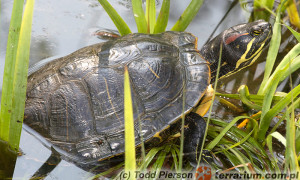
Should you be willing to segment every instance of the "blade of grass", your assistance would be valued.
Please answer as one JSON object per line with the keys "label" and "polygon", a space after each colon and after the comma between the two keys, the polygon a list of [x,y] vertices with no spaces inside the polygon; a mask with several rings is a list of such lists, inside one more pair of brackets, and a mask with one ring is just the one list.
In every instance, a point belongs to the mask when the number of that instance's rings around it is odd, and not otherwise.
{"label": "blade of grass", "polygon": [[172,28],[171,30],[174,31],[184,31],[197,14],[204,1],[205,0],[192,0],[189,5],[185,10],[178,20]]}
{"label": "blade of grass", "polygon": [[259,95],[263,95],[262,92],[263,88],[265,85],[271,74],[279,49],[281,40],[281,33],[280,14],[280,10],[278,10],[275,23],[274,22],[273,30],[273,34],[271,39],[269,48],[266,60],[265,70],[264,75],[264,77],[257,94]]}
{"label": "blade of grass", "polygon": [[24,114],[26,95],[27,79],[30,49],[31,35],[32,22],[33,14],[34,0],[27,0],[26,3],[22,21],[19,40],[17,53],[16,56],[13,85],[12,94],[13,92],[12,99],[13,97],[11,118],[10,127],[9,142],[14,150],[17,151],[19,150],[19,145],[22,126]]}
{"label": "blade of grass", "polygon": [[[246,170],[249,175],[251,173],[248,167],[247,166],[245,160],[244,162],[244,157],[241,156],[245,156],[239,151],[234,149],[230,149],[230,150],[241,163],[243,165],[244,165],[245,172]],[[225,145],[225,147],[229,148],[228,147],[228,146]]]}
{"label": "blade of grass", "polygon": [[160,12],[158,16],[157,21],[155,25],[154,32],[155,34],[158,33],[164,32],[167,26],[169,15],[170,4],[170,0],[163,0],[163,1]]}
{"label": "blade of grass", "polygon": [[178,172],[178,165],[177,154],[175,150],[173,149],[171,149],[171,152],[175,167],[175,171]]}
{"label": "blade of grass", "polygon": [[[182,171],[182,166],[183,156],[184,140],[184,131],[185,117],[185,113],[184,115],[185,110],[186,94],[186,88],[184,88],[182,92],[182,107],[181,124],[181,128],[180,143],[180,147],[179,151],[180,150],[179,154],[178,171],[180,174]],[[182,87],[186,87],[185,84],[184,80],[182,85]]]}
{"label": "blade of grass", "polygon": [[284,98],[275,105],[266,113],[261,121],[260,126],[258,133],[258,139],[262,141],[263,140],[268,129],[271,121],[273,117],[277,114],[283,109],[295,98],[300,94],[300,85],[298,85],[291,91],[287,94],[285,98]]}
{"label": "blade of grass", "polygon": [[142,170],[148,167],[158,152],[162,150],[163,149],[162,145],[161,147],[156,147],[151,149],[147,154],[145,158],[144,163],[140,166],[139,170]]}
{"label": "blade of grass", "polygon": [[291,74],[297,70],[300,69],[300,56],[297,56],[297,57],[291,60],[289,65],[288,63],[284,68],[286,70],[281,74],[280,81],[282,81],[286,78]]}
{"label": "blade of grass", "polygon": [[223,129],[223,130],[217,137],[206,146],[206,149],[211,150],[215,147],[218,143],[225,135],[228,130],[235,125],[236,122],[241,119],[247,119],[251,117],[245,116],[239,116],[235,118]]}
{"label": "blade of grass", "polygon": [[299,43],[300,41],[300,33],[299,33],[290,27],[291,26],[285,25],[292,33],[294,36],[298,41]]}
{"label": "blade of grass", "polygon": [[254,126],[251,132],[246,135],[243,139],[239,141],[235,144],[230,146],[228,149],[231,148],[233,148],[242,144],[245,142],[251,137],[252,133],[255,134],[256,134],[257,128],[258,126],[257,121],[251,118],[250,119],[254,125]]}
{"label": "blade of grass", "polygon": [[245,85],[243,85],[239,87],[238,92],[239,92],[241,101],[246,105],[252,109],[259,110],[263,109],[262,108],[262,107],[256,104],[255,104],[249,100],[249,91],[247,86]]}
{"label": "blade of grass", "polygon": [[146,20],[144,11],[142,7],[142,1],[140,0],[132,0],[132,7],[135,20],[137,25],[138,31],[140,33],[147,33],[147,22]]}
{"label": "blade of grass", "polygon": [[[264,117],[269,110],[270,110],[272,102],[272,99],[274,95],[279,82],[280,76],[278,73],[276,77],[275,75],[272,80],[273,80],[273,84],[270,84],[270,86],[268,90],[265,95],[261,112],[261,118],[259,127],[259,131],[257,135],[258,141],[261,142],[263,141],[264,137],[265,134],[263,133],[268,129],[270,121],[266,121],[264,118]],[[277,72],[279,72],[279,73],[283,72],[283,70]]]}
{"label": "blade of grass", "polygon": [[[249,142],[250,147],[256,148],[257,150],[253,150],[253,152],[255,152],[256,152],[256,154],[258,149],[259,152],[263,155],[261,156],[267,157],[267,154],[264,149],[254,138],[250,137],[249,138],[244,144],[248,146],[247,142]],[[240,137],[245,137],[248,133],[245,132],[241,130],[236,127],[232,127],[228,132],[229,133],[231,132],[235,134],[231,137],[233,139],[235,137],[236,141],[240,141],[236,137],[242,136]],[[211,119],[211,123],[215,125],[221,126],[222,130],[229,125],[228,124],[228,123],[221,120],[213,119]],[[219,136],[219,133],[218,134]]]}
{"label": "blade of grass", "polygon": [[155,25],[156,24],[155,20],[156,22],[156,9],[155,0],[146,0],[146,18],[148,26],[147,31],[149,33],[153,34]]}
{"label": "blade of grass", "polygon": [[[300,98],[299,98],[293,102],[288,108],[288,112],[291,112],[292,110],[292,108],[299,108],[300,106]],[[270,134],[276,131],[276,130],[285,118],[285,115],[283,115],[275,125],[270,132]],[[300,146],[300,143],[299,144]]]}
{"label": "blade of grass", "polygon": [[[300,54],[300,43],[299,43],[291,49],[288,53],[281,61],[280,63],[276,68],[268,80],[264,87],[261,87],[264,89],[262,89],[260,94],[265,94],[267,90],[268,91],[270,87],[274,82],[274,76],[281,76],[277,74],[279,73],[279,74],[281,73],[277,72],[283,69],[288,66],[289,66],[291,60],[296,59],[294,58]],[[286,71],[288,71],[288,68],[286,68]]]}
{"label": "blade of grass", "polygon": [[110,4],[107,0],[98,0],[99,2],[110,17],[111,19],[114,23],[118,30],[122,37],[123,36],[131,33],[131,31],[125,22],[117,12]]}
{"label": "blade of grass", "polygon": [[292,111],[291,119],[289,116],[289,112],[287,110],[286,112],[286,118],[287,122],[286,131],[286,143],[285,158],[286,164],[285,169],[288,170],[288,169],[292,171],[290,172],[299,172],[299,166],[297,158],[296,150],[295,137],[295,130],[294,115],[294,111]]}
{"label": "blade of grass", "polygon": [[153,173],[154,171],[156,175],[154,176],[157,177],[158,177],[163,165],[166,158],[167,153],[171,152],[170,151],[171,146],[170,145],[166,145],[164,150],[159,153],[161,154],[159,154],[157,159],[153,165],[153,169],[152,167]]}
{"label": "blade of grass", "polygon": [[129,172],[129,176],[131,173],[130,179],[135,179],[134,172],[136,170],[135,145],[134,124],[133,112],[132,105],[131,89],[130,84],[129,75],[127,66],[125,66],[124,75],[124,114],[125,134],[125,172]]}
{"label": "blade of grass", "polygon": [[[264,97],[265,97],[264,95],[260,95],[250,94],[248,97],[250,101],[251,101],[260,105],[262,105]],[[229,98],[232,99],[236,99],[240,100],[240,95],[238,94],[224,94],[216,92],[216,96],[221,97]],[[272,103],[275,103],[279,101],[284,97],[280,96],[277,96],[279,95],[275,94],[272,99]]]}
{"label": "blade of grass", "polygon": [[13,94],[12,94],[14,74],[14,70],[16,58],[20,30],[21,26],[23,10],[24,0],[15,0],[13,6],[11,19],[10,23],[9,32],[7,43],[7,47],[5,60],[5,64],[3,80],[2,92],[1,101],[0,124],[0,138],[5,141],[9,141],[9,136],[10,122],[12,110],[12,98]]}

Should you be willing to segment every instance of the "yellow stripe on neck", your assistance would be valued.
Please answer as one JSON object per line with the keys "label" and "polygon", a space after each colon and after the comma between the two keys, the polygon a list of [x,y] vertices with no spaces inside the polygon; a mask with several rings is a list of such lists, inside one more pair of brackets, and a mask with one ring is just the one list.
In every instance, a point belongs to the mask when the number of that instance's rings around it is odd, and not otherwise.
{"label": "yellow stripe on neck", "polygon": [[255,39],[254,37],[249,43],[248,42],[247,48],[245,52],[237,62],[236,64],[236,68],[234,69],[238,69],[240,65],[244,62],[249,61],[251,58],[252,60],[253,61],[248,64],[251,65],[252,65],[260,55],[261,53],[261,51],[265,44],[265,42],[261,44],[261,46],[259,48],[251,57],[247,58],[246,57],[251,48],[253,43]]}
{"label": "yellow stripe on neck", "polygon": [[240,65],[244,62],[248,61],[249,59],[246,58],[246,57],[250,50],[255,39],[254,37],[249,43],[248,42],[247,48],[245,52],[237,62],[236,65],[235,69],[238,69]]}

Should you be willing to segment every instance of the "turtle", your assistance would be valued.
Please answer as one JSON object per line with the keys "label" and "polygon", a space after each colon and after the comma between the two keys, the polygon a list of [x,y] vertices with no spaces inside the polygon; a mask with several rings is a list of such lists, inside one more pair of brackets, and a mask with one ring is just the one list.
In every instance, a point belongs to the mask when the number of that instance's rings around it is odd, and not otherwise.
{"label": "turtle", "polygon": [[[184,152],[188,154],[194,152],[199,152],[203,139],[206,127],[206,123],[202,117],[193,111],[204,95],[209,85],[215,81],[219,58],[221,62],[219,77],[224,77],[250,65],[255,61],[269,42],[272,34],[271,24],[262,20],[236,25],[224,31],[208,42],[198,51],[197,46],[197,37],[190,33],[169,31],[157,34],[151,34],[133,33],[104,42],[82,48],[69,55],[57,59],[45,65],[28,77],[27,94],[24,117],[24,122],[52,143],[58,152],[71,161],[85,166],[92,165],[122,157],[124,153],[124,97],[123,88],[124,70],[126,66],[129,72],[133,104],[135,140],[137,148],[143,141],[147,147],[157,146],[171,137],[176,137],[181,128],[181,118],[185,115],[184,138]],[[196,161],[195,154],[189,161]]]}

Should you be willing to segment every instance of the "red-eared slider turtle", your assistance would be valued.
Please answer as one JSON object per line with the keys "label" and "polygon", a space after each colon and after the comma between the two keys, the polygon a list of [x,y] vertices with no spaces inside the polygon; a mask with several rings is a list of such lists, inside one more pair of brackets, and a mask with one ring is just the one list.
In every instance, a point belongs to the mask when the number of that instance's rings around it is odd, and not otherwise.
{"label": "red-eared slider turtle", "polygon": [[128,67],[132,89],[135,131],[135,140],[137,147],[141,142],[141,135],[147,145],[155,145],[163,141],[180,128],[174,128],[181,117],[183,111],[187,115],[186,122],[185,152],[195,152],[201,144],[206,122],[198,115],[191,112],[201,99],[211,81],[215,76],[219,57],[220,45],[223,47],[220,74],[222,76],[252,64],[260,54],[262,50],[268,43],[272,33],[270,24],[261,20],[251,23],[237,25],[226,30],[205,45],[199,53],[197,49],[197,38],[188,32],[166,32],[159,34],[131,34],[103,43],[97,44],[83,48],[69,55],[53,61],[29,76],[28,81],[26,106],[24,122],[47,138],[50,142],[63,151],[68,158],[74,161],[91,162],[90,160],[102,161],[124,153],[124,131],[123,82],[124,66]]}

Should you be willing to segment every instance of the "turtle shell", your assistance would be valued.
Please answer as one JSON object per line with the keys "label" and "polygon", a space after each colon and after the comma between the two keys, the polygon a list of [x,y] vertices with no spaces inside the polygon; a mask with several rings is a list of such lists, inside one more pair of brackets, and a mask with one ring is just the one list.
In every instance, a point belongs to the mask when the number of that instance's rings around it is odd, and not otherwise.
{"label": "turtle shell", "polygon": [[132,34],[118,38],[114,40],[85,47],[69,55],[53,61],[29,76],[28,81],[27,96],[24,121],[61,149],[75,157],[86,157],[101,160],[124,152],[124,95],[123,91],[124,73],[124,66],[128,67],[131,84],[135,127],[136,145],[141,143],[141,135],[146,142],[151,142],[156,133],[161,132],[179,120],[183,113],[189,113],[198,103],[205,91],[210,81],[210,72],[208,63],[202,58],[197,49],[197,38],[190,33],[182,32],[166,32],[161,34]]}

